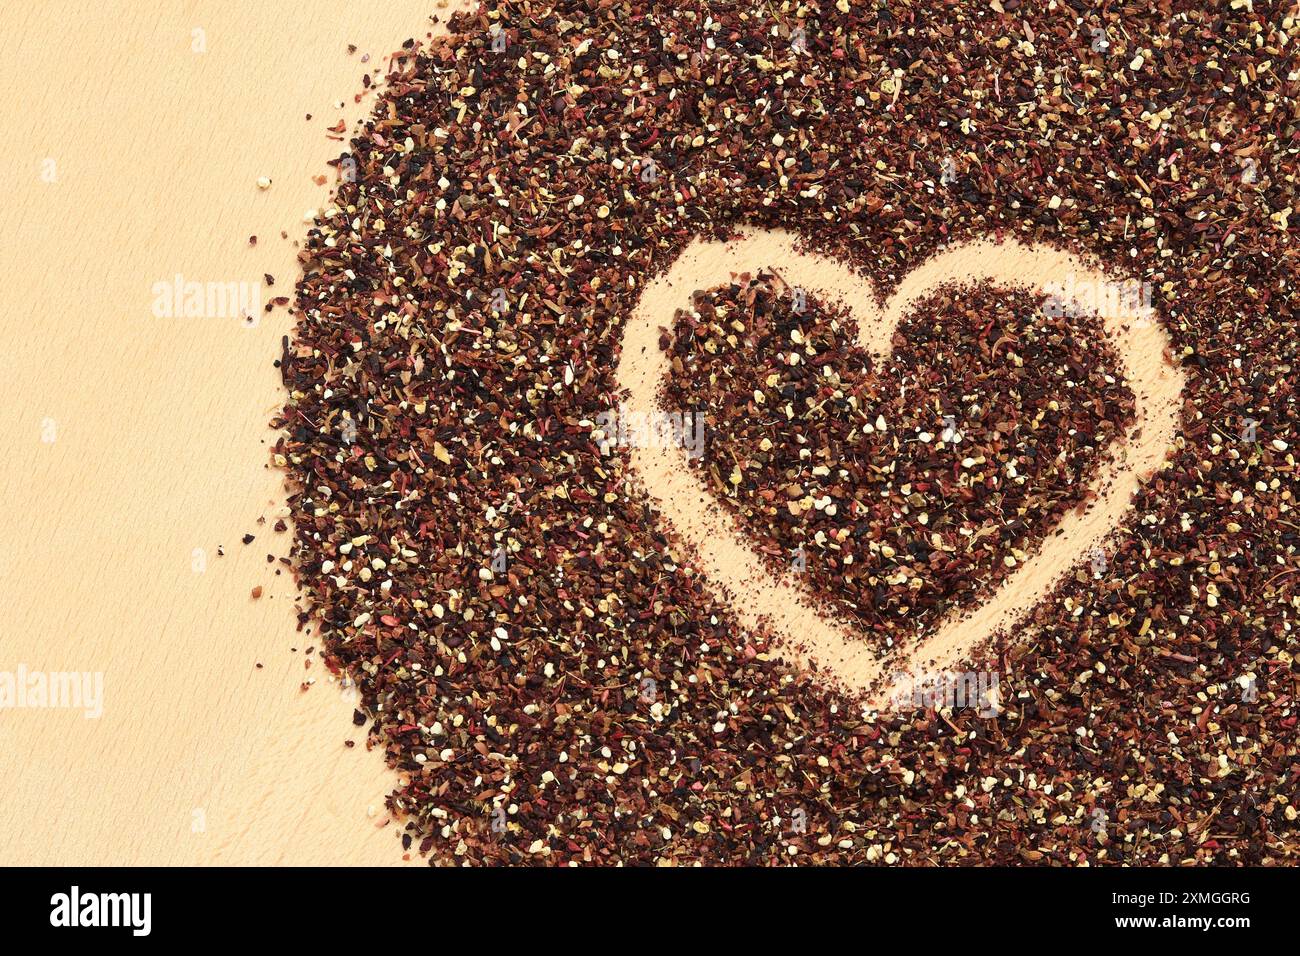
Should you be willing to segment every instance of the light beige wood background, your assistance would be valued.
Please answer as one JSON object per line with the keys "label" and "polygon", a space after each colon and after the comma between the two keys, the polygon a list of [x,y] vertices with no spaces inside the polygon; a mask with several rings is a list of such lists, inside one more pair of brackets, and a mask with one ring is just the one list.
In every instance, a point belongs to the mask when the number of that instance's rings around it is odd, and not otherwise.
{"label": "light beige wood background", "polygon": [[[318,640],[295,632],[294,587],[288,572],[276,578],[265,555],[287,553],[288,536],[270,531],[283,506],[282,476],[266,467],[273,432],[266,425],[283,396],[273,361],[291,321],[284,309],[263,315],[253,329],[235,319],[155,318],[153,284],[176,276],[203,282],[260,282],[264,272],[277,277],[273,293],[291,294],[305,211],[325,202],[329,189],[311,181],[344,146],[324,134],[342,116],[352,123],[369,105],[353,103],[364,71],[450,13],[435,0],[268,2],[264,0],[65,0],[0,6],[0,101],[6,105],[0,159],[4,190],[0,237],[0,670],[103,671],[105,709],[97,721],[72,710],[0,709],[0,864],[400,864],[396,826],[375,826],[394,778],[351,722],[351,708],[318,660],[305,671],[303,649]],[[206,553],[206,570],[195,571],[195,548]],[[265,193],[255,186],[260,175],[275,181]]]}

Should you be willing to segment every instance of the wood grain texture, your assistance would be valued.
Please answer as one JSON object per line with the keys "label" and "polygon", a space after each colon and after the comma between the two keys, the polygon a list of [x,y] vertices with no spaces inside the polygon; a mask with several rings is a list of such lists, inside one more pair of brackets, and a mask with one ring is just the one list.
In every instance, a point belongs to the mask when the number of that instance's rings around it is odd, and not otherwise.
{"label": "wood grain texture", "polygon": [[[60,709],[0,709],[0,864],[383,864],[403,860],[394,826],[378,828],[366,808],[382,808],[394,778],[351,721],[351,708],[318,660],[306,671],[303,650],[317,639],[295,632],[295,588],[287,571],[277,578],[265,555],[286,555],[289,537],[270,528],[283,509],[282,475],[267,468],[271,415],[284,397],[273,362],[291,325],[284,310],[263,314],[251,329],[236,318],[158,318],[152,310],[155,282],[260,282],[264,272],[277,277],[272,294],[291,294],[304,212],[325,202],[329,188],[312,181],[345,146],[326,138],[325,127],[361,116],[362,51],[379,64],[409,36],[424,37],[453,7],[401,0],[381,4],[147,0],[6,6],[0,12],[0,88],[7,111],[0,161],[7,190],[0,248],[3,346],[0,350],[0,670],[103,671],[103,714],[98,720]],[[198,29],[207,52],[193,52]]]}

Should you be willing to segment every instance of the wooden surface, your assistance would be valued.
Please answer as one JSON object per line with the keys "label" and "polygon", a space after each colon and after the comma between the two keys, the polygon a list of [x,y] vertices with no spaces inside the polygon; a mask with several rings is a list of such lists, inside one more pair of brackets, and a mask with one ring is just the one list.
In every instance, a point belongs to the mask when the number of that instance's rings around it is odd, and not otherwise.
{"label": "wooden surface", "polygon": [[0,235],[0,395],[0,670],[103,672],[103,714],[97,719],[61,709],[0,709],[0,864],[400,864],[396,826],[375,826],[393,778],[351,722],[352,707],[318,662],[305,671],[303,650],[317,640],[295,632],[294,587],[287,570],[277,578],[265,555],[287,553],[288,536],[270,530],[283,508],[282,476],[266,467],[273,434],[266,424],[283,396],[273,363],[290,320],[278,309],[249,329],[237,318],[159,318],[153,308],[158,281],[253,282],[275,275],[273,294],[291,294],[304,212],[325,202],[329,188],[312,181],[344,146],[326,139],[326,127],[360,115],[361,76],[410,36],[422,37],[450,12],[433,0],[373,4],[244,0],[95,0],[0,8],[0,90],[7,108],[0,154],[6,198]]}

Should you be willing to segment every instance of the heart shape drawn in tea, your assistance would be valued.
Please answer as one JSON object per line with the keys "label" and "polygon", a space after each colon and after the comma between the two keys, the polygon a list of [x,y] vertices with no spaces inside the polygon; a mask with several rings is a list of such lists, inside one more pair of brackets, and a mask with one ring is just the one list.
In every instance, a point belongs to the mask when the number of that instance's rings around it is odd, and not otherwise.
{"label": "heart shape drawn in tea", "polygon": [[881,676],[884,667],[913,674],[947,669],[1013,625],[1118,527],[1143,480],[1161,469],[1175,433],[1184,377],[1166,358],[1170,338],[1146,308],[1113,308],[1114,297],[1097,294],[1125,286],[1078,257],[1049,246],[983,239],[945,247],[903,279],[882,311],[864,286],[867,281],[839,262],[797,249],[794,235],[778,230],[746,230],[729,243],[694,239],[668,271],[646,287],[625,330],[615,384],[629,396],[618,414],[645,422],[658,411],[660,391],[670,369],[670,355],[659,348],[659,327],[671,327],[674,310],[686,304],[691,291],[718,287],[728,276],[778,267],[786,284],[842,301],[856,321],[860,346],[878,362],[888,354],[896,324],[927,294],[948,283],[988,282],[1057,295],[1065,304],[1099,316],[1135,400],[1133,424],[1113,444],[1090,484],[1094,496],[1084,508],[1068,511],[1048,532],[1030,561],[1017,567],[979,607],[951,612],[924,638],[890,662],[831,615],[819,613],[808,591],[789,574],[774,576],[757,552],[744,544],[737,524],[688,465],[686,449],[659,442],[632,443],[627,449],[632,469],[662,517],[693,551],[699,569],[716,589],[730,596],[733,613],[745,627],[771,635],[774,650],[803,667],[813,667],[872,708],[884,709],[889,697]]}

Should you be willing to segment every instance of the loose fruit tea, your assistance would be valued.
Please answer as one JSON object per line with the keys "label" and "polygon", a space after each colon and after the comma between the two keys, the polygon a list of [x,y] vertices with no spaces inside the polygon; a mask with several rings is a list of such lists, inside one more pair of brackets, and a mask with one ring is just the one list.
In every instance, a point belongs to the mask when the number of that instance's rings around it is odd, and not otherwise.
{"label": "loose fruit tea", "polygon": [[[329,664],[358,681],[365,715],[400,779],[389,805],[404,820],[404,841],[436,863],[1288,863],[1300,856],[1295,490],[1296,153],[1300,148],[1296,11],[1281,3],[1131,5],[979,3],[650,4],[626,2],[489,5],[451,20],[450,36],[406,43],[392,58],[377,108],[340,157],[341,183],[303,250],[296,331],[281,360],[289,394],[277,452],[289,471],[304,622],[321,628]],[[696,236],[723,238],[742,225],[796,231],[808,247],[856,265],[882,295],[947,242],[995,235],[1056,246],[1142,280],[1186,376],[1181,422],[1167,467],[1145,480],[1098,573],[1082,566],[981,657],[1001,675],[1001,709],[907,707],[879,714],[769,651],[763,634],[746,631],[639,494],[623,453],[592,438],[597,416],[620,401],[613,382],[623,326],[644,287]],[[1031,479],[990,496],[928,495],[931,521],[989,530],[970,546],[966,579],[930,575],[912,612],[968,600],[1020,539],[1044,534],[1126,416],[1124,384],[1099,381],[1109,358],[1083,324],[1023,347],[1024,370],[1006,368],[1010,345],[970,350],[966,315],[1027,329],[1029,301],[979,292],[917,321],[940,321],[944,341],[903,339],[894,363],[925,376],[927,360],[949,368],[951,408],[982,375],[1008,437],[991,453],[1010,455],[1049,390],[1070,410],[1047,424]],[[744,533],[781,544],[845,522],[793,524],[754,505],[783,475],[742,467],[744,494],[718,508],[750,508]],[[729,413],[720,392],[707,452],[755,461],[764,421]],[[802,427],[844,436],[855,421],[830,406],[767,436],[786,453]],[[814,586],[863,599],[870,585],[827,572]],[[904,412],[885,374],[860,401]],[[776,359],[756,344],[733,374],[755,376]],[[919,449],[899,453],[895,485],[929,462]],[[955,411],[956,429],[996,445],[989,427]],[[846,348],[826,363],[843,380],[862,375]],[[1008,497],[1025,515],[1009,537],[998,516]],[[863,548],[884,547],[891,529],[865,523]],[[892,591],[871,614],[888,623]],[[1068,395],[1054,369],[1071,367]]]}
{"label": "loose fruit tea", "polygon": [[1095,316],[1067,314],[1022,291],[983,287],[941,289],[897,328],[891,364],[878,370],[854,343],[845,309],[823,311],[816,296],[804,293],[800,312],[790,310],[794,289],[771,274],[697,295],[693,307],[680,311],[670,345],[675,361],[664,404],[706,417],[713,433],[698,461],[718,499],[733,506],[780,572],[799,560],[807,584],[857,625],[865,639],[906,645],[943,613],[970,603],[1022,562],[1062,511],[1081,503],[1091,467],[1130,416],[1132,396],[1114,373],[1117,364]]}

